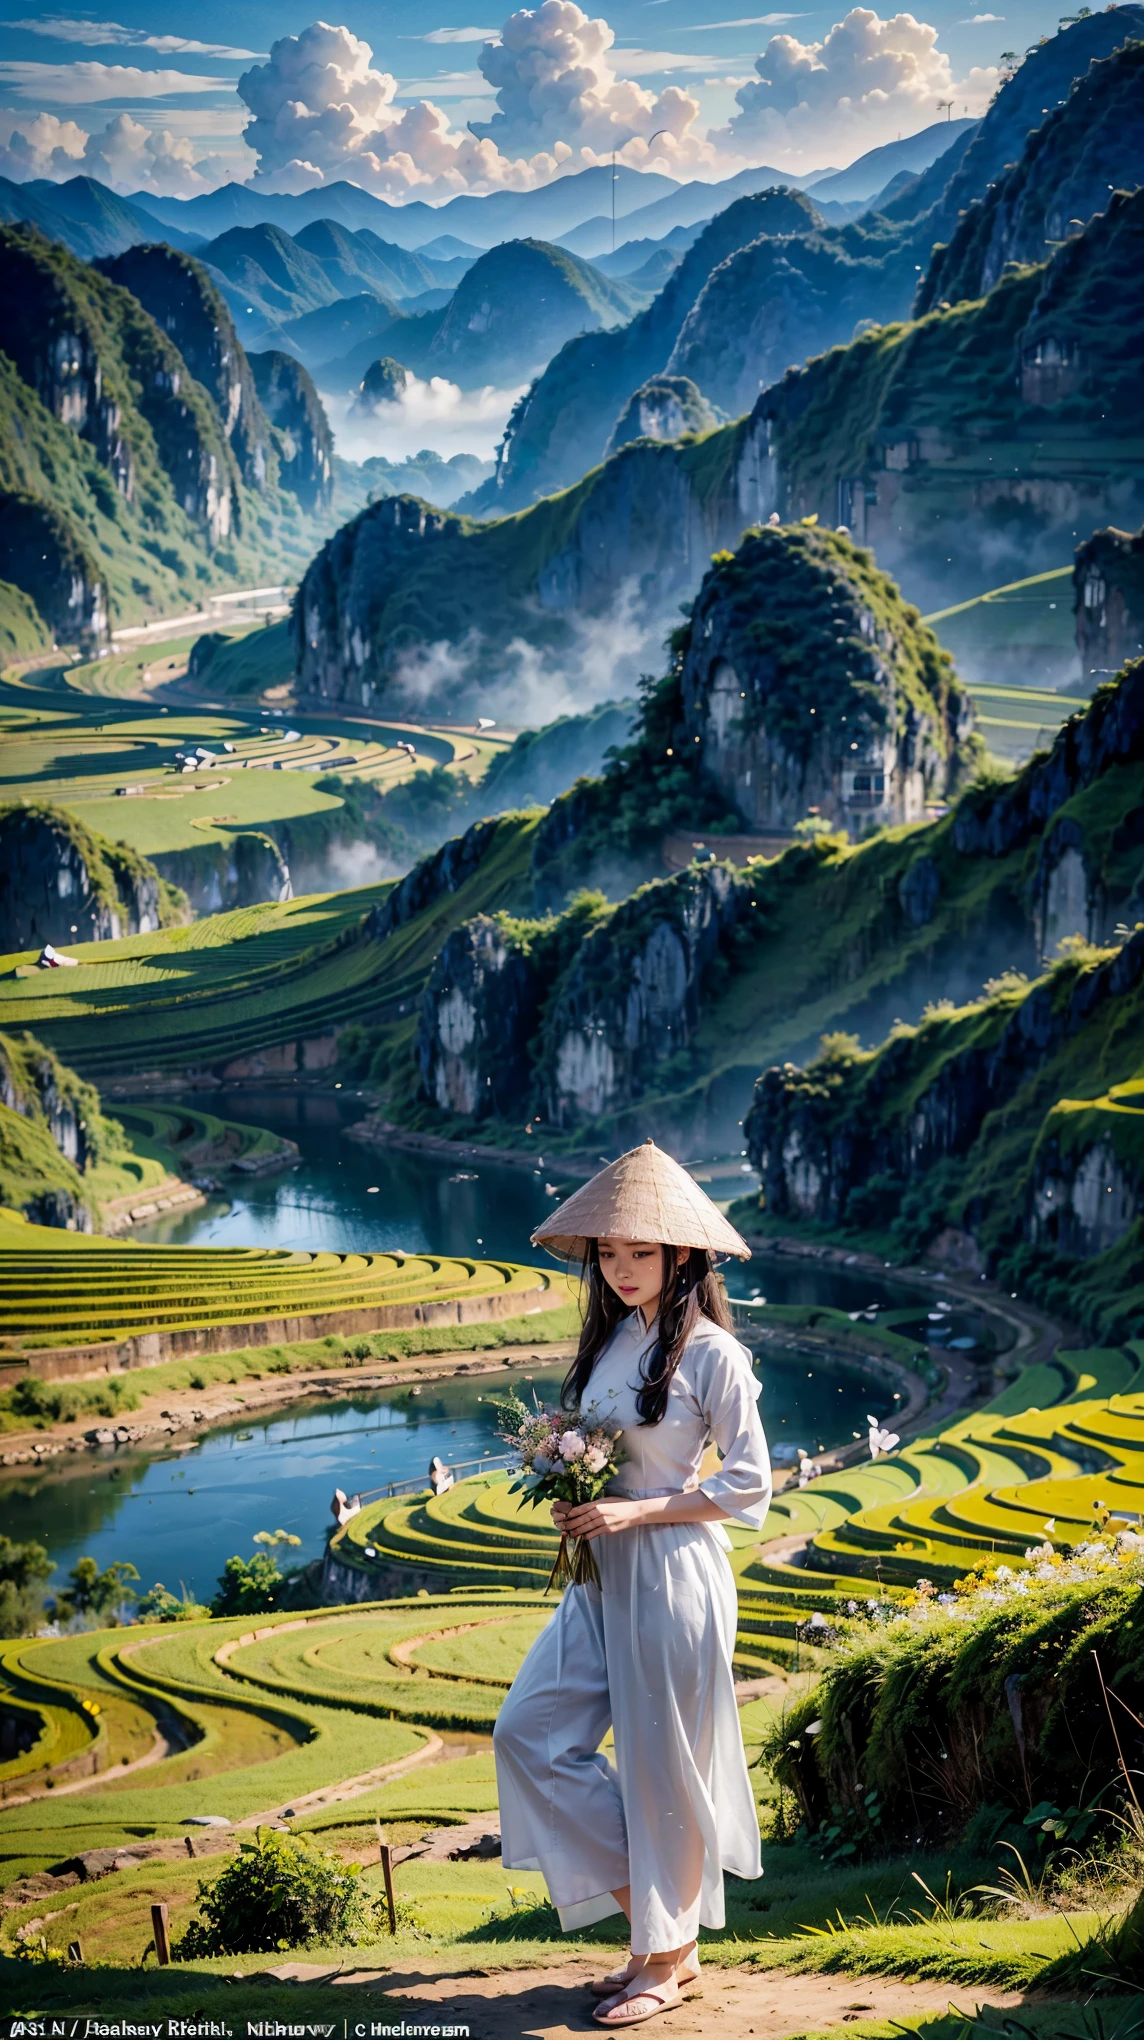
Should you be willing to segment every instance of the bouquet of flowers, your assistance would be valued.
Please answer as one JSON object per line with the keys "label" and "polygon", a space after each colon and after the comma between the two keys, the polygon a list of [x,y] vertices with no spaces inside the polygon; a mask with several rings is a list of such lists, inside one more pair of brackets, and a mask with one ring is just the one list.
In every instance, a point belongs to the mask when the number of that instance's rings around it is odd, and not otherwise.
{"label": "bouquet of flowers", "polygon": [[[509,1492],[523,1493],[533,1506],[558,1499],[574,1505],[597,1499],[627,1456],[620,1447],[621,1429],[602,1417],[592,1408],[574,1415],[563,1410],[529,1409],[515,1392],[496,1405],[504,1421],[499,1435],[520,1454],[520,1473]],[[589,1539],[563,1535],[548,1585],[600,1584],[600,1577]]]}

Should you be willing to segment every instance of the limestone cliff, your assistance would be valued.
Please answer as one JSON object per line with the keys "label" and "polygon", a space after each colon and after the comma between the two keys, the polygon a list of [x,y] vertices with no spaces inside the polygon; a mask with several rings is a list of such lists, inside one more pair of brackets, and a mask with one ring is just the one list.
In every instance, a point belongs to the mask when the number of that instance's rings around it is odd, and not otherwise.
{"label": "limestone cliff", "polygon": [[1144,325],[1144,192],[1113,195],[1107,209],[1041,267],[1006,270],[987,298],[871,333],[787,376],[758,400],[750,424],[761,498],[782,516],[846,525],[924,609],[1057,564],[1094,526],[1144,522],[1144,466],[1138,454],[1144,391],[1138,372],[1139,337]]}
{"label": "limestone cliff", "polygon": [[276,432],[280,480],[292,492],[306,511],[314,512],[327,506],[333,493],[333,435],[322,403],[307,369],[293,356],[274,350],[247,357],[260,401]]}
{"label": "limestone cliff", "polygon": [[603,456],[609,435],[634,390],[664,371],[681,327],[712,270],[737,249],[763,236],[788,235],[819,224],[821,218],[803,194],[779,188],[737,199],[712,219],[688,250],[651,305],[626,324],[608,331],[579,333],[558,351],[511,415],[493,480],[473,495],[471,508],[493,516],[523,507],[554,490],[570,485]]}
{"label": "limestone cliff", "polygon": [[680,598],[696,586],[715,546],[735,542],[758,513],[760,474],[745,428],[727,427],[694,440],[630,443],[564,495],[545,499],[518,517],[480,523],[407,497],[391,497],[369,506],[322,547],[303,579],[291,621],[300,694],[311,699],[387,702],[423,712],[428,703],[457,714],[483,712],[492,687],[507,710],[514,698],[514,679],[524,644],[574,691],[599,692],[606,671],[616,694],[632,691],[663,630],[677,617]]}
{"label": "limestone cliff", "polygon": [[0,346],[49,411],[86,441],[123,499],[145,503],[154,480],[161,472],[180,508],[214,548],[239,528],[238,472],[220,420],[206,391],[196,382],[178,350],[134,296],[29,228],[0,228]]}
{"label": "limestone cliff", "polygon": [[532,1072],[530,1050],[538,1016],[541,988],[536,970],[509,932],[493,917],[479,916],[452,932],[439,953],[421,1002],[415,1051],[421,1095],[446,1114],[474,1120],[495,1116],[522,1123],[528,1116]]}
{"label": "limestone cliff", "polygon": [[1144,43],[1133,42],[1095,63],[1077,80],[1063,105],[1054,108],[1028,139],[1020,156],[958,220],[949,245],[938,246],[917,294],[916,313],[920,316],[942,303],[981,297],[994,287],[1007,263],[1042,263],[1107,207],[1111,192],[1134,190],[1144,181]]}
{"label": "limestone cliff", "polygon": [[720,422],[718,414],[689,377],[664,375],[651,378],[637,389],[629,400],[612,431],[605,450],[609,455],[636,438],[649,437],[659,441],[675,440],[687,433],[707,433]]}
{"label": "limestone cliff", "polygon": [[583,896],[561,915],[532,922],[480,915],[453,931],[438,954],[420,1006],[415,1054],[421,1097],[446,1114],[463,1119],[495,1117],[521,1123],[535,1114],[560,1127],[580,1127],[627,1107],[687,1067],[703,1003],[728,969],[725,951],[754,920],[751,880],[720,864],[648,885],[613,910],[598,898]]}
{"label": "limestone cliff", "polygon": [[290,870],[285,854],[272,835],[260,830],[238,830],[222,844],[207,843],[190,850],[155,853],[154,862],[159,877],[185,895],[189,908],[196,918],[269,901],[284,901],[294,896]]}
{"label": "limestone cliff", "polygon": [[497,817],[477,821],[462,835],[450,839],[430,856],[423,859],[393,888],[367,918],[363,933],[368,938],[380,941],[439,900],[458,891],[477,870],[494,845],[498,830]]}
{"label": "limestone cliff", "polygon": [[63,949],[76,942],[114,940],[125,934],[149,932],[161,926],[169,913],[162,882],[154,865],[124,844],[113,844],[89,830],[68,811],[43,803],[12,803],[0,808],[0,952],[29,951],[50,944]]}
{"label": "limestone cliff", "polygon": [[107,585],[91,549],[67,515],[57,507],[25,492],[0,491],[0,578],[27,593],[56,644],[89,652],[100,649],[107,643],[109,628]]}
{"label": "limestone cliff", "polygon": [[[1120,949],[1066,959],[1034,985],[1017,978],[997,985],[967,1009],[935,1011],[865,1054],[850,1037],[831,1037],[813,1064],[769,1069],[759,1080],[744,1128],[751,1160],[762,1176],[764,1208],[776,1218],[893,1230],[911,1250],[953,1254],[961,1267],[991,1271],[1021,1266],[1025,1248],[1087,1260],[1131,1242],[1138,1268],[1144,1196],[1144,1148],[1136,1122],[1136,1059],[1131,1039],[1144,1001],[1144,931],[1138,930]],[[1084,1316],[1083,1286],[1073,1285],[1070,1315]]]}
{"label": "limestone cliff", "polygon": [[464,386],[494,380],[504,388],[537,374],[573,333],[614,325],[630,314],[634,295],[623,281],[607,279],[599,270],[564,249],[534,238],[504,241],[485,252],[462,277],[439,322],[424,355],[424,373],[446,376]]}
{"label": "limestone cliff", "polygon": [[273,476],[274,462],[268,423],[257,395],[250,367],[237,335],[229,309],[200,262],[164,243],[136,246],[94,265],[112,280],[132,293],[177,348],[191,374],[213,399],[245,483],[261,492]]}
{"label": "limestone cliff", "polygon": [[921,820],[928,801],[944,799],[955,787],[972,721],[971,699],[956,683],[948,656],[869,556],[840,534],[799,526],[748,531],[735,555],[717,555],[699,590],[686,630],[681,678],[682,742],[687,757],[696,747],[704,767],[754,832],[788,834],[809,812],[853,834],[868,826]]}
{"label": "limestone cliff", "polygon": [[107,1160],[122,1129],[103,1119],[97,1091],[59,1061],[55,1054],[27,1032],[18,1038],[0,1033],[0,1204],[23,1213],[32,1223],[91,1233],[95,1206],[90,1183],[91,1169]]}
{"label": "limestone cliff", "polygon": [[1144,529],[1134,535],[1113,528],[1097,532],[1077,549],[1074,579],[1077,641],[1083,677],[1091,684],[1101,682],[1144,651]]}

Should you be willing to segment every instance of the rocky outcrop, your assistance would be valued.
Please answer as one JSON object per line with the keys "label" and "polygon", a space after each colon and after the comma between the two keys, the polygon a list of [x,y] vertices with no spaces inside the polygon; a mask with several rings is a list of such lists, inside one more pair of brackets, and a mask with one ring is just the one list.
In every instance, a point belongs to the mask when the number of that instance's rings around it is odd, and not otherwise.
{"label": "rocky outcrop", "polygon": [[728,967],[723,952],[754,919],[750,881],[724,865],[709,865],[645,887],[612,911],[584,896],[562,915],[533,922],[478,916],[451,932],[437,958],[420,1007],[416,1049],[420,1096],[451,1116],[476,1119],[495,1116],[521,1123],[535,1113],[562,1127],[582,1126],[624,1109],[661,1085],[666,1071],[686,1066],[705,998]]}
{"label": "rocky outcrop", "polygon": [[568,971],[545,1007],[538,1087],[546,1119],[566,1128],[599,1119],[662,1087],[666,1070],[673,1066],[683,1076],[705,998],[709,998],[717,981],[721,945],[750,911],[750,882],[724,865],[709,865],[641,889],[585,937]]}
{"label": "rocky outcrop", "polygon": [[371,911],[362,931],[366,939],[381,940],[408,922],[413,916],[459,890],[477,870],[494,845],[499,825],[497,817],[478,821],[462,835],[450,839],[434,854],[420,861]]}
{"label": "rocky outcrop", "polygon": [[1144,183],[1144,43],[1131,42],[1078,77],[1063,106],[1054,107],[1026,143],[1018,161],[1011,163],[988,191],[962,214],[948,245],[937,248],[918,293],[916,312],[919,317],[943,303],[982,297],[995,286],[1008,262],[1041,264],[1106,208],[1112,191],[1132,191]]}
{"label": "rocky outcrop", "polygon": [[1083,677],[1091,684],[1098,684],[1144,653],[1144,529],[1134,535],[1114,529],[1099,531],[1077,549],[1074,583],[1077,643]]}
{"label": "rocky outcrop", "polygon": [[[761,1176],[766,1209],[776,1217],[796,1217],[829,1223],[886,1224],[908,1185],[919,1183],[937,1166],[969,1157],[990,1115],[1011,1106],[1036,1072],[1050,1069],[1067,1045],[1101,1026],[1113,1002],[1135,1001],[1144,982],[1144,934],[1136,934],[1114,957],[1091,966],[1062,965],[1054,975],[1030,987],[1006,988],[963,1012],[924,1020],[917,1029],[903,1029],[878,1050],[862,1055],[850,1039],[825,1044],[821,1058],[803,1070],[788,1064],[762,1074],[744,1128],[750,1160]],[[1051,1204],[1073,1213],[1054,1236],[1070,1251],[1097,1252],[1123,1234],[1144,1208],[1144,1178],[1137,1176],[1134,1190],[1110,1181],[1110,1158],[1096,1145],[1075,1152],[1064,1199],[1060,1157],[1051,1141],[1028,1185],[1022,1219],[1029,1238],[1044,1238]],[[988,1232],[989,1193],[962,1215],[970,1231]],[[1012,1170],[1003,1184],[991,1184],[992,1203],[1002,1202],[1012,1188]],[[1091,1208],[1098,1180],[1109,1212],[1097,1219]]]}
{"label": "rocky outcrop", "polygon": [[9,1110],[44,1125],[60,1155],[82,1174],[98,1151],[98,1141],[90,1137],[101,1124],[97,1093],[57,1060],[55,1055],[27,1033],[20,1040],[0,1033],[0,1102]]}
{"label": "rocky outcrop", "polygon": [[471,507],[487,516],[516,510],[574,482],[603,457],[611,430],[633,391],[664,372],[682,325],[713,269],[739,248],[764,236],[788,235],[820,225],[820,217],[804,194],[778,188],[741,198],[720,212],[694,241],[654,301],[626,325],[603,332],[580,332],[562,347],[511,414],[500,451],[496,476],[473,496]]}
{"label": "rocky outcrop", "polygon": [[222,844],[206,844],[193,850],[157,853],[154,862],[160,876],[185,894],[191,912],[198,917],[271,901],[284,901],[294,897],[290,869],[282,849],[270,834],[254,830],[238,831]]}
{"label": "rocky outcrop", "polygon": [[919,820],[928,801],[944,798],[955,785],[972,725],[971,699],[956,683],[948,656],[868,555],[840,534],[800,526],[750,531],[734,555],[717,556],[698,593],[686,631],[681,680],[685,756],[697,747],[702,764],[754,832],[788,834],[809,812],[853,835],[870,826]]}
{"label": "rocky outcrop", "polygon": [[108,591],[104,576],[88,545],[64,511],[42,499],[20,492],[0,492],[0,578],[27,593],[55,642],[88,653],[105,647],[109,634]]}
{"label": "rocky outcrop", "polygon": [[519,942],[497,920],[481,915],[451,933],[439,953],[421,1001],[415,1050],[421,1095],[444,1113],[472,1120],[495,1116],[522,1122],[527,1116],[531,1085],[531,1053],[541,998],[539,976]]}
{"label": "rocky outcrop", "polygon": [[131,503],[144,497],[149,480],[161,469],[181,510],[214,548],[239,528],[238,472],[221,421],[208,394],[195,380],[175,345],[133,296],[31,229],[0,227],[0,346],[51,413],[89,444],[120,495]]}
{"label": "rocky outcrop", "polygon": [[249,364],[237,336],[229,309],[199,261],[164,243],[136,246],[94,265],[113,281],[131,292],[177,348],[191,374],[212,398],[246,484],[262,492],[271,478],[274,464],[268,422],[259,402]]}
{"label": "rocky outcrop", "polygon": [[260,403],[276,431],[280,482],[296,496],[304,510],[312,513],[327,507],[333,491],[333,437],[326,414],[308,370],[293,356],[274,350],[248,356]]}
{"label": "rocky outcrop", "polygon": [[1075,546],[1077,535],[1100,525],[1144,522],[1144,476],[1133,448],[1144,423],[1144,389],[1137,371],[1138,338],[1144,319],[1144,192],[1114,195],[1107,209],[1042,268],[1006,270],[988,298],[865,336],[788,376],[761,397],[750,422],[760,480],[781,517],[845,524],[924,608],[1053,566]]}
{"label": "rocky outcrop", "polygon": [[367,370],[361,382],[352,407],[356,412],[372,415],[381,407],[398,403],[410,379],[410,372],[399,362],[388,355],[374,361]]}
{"label": "rocky outcrop", "polygon": [[693,378],[709,400],[735,416],[747,410],[788,368],[850,340],[863,323],[879,324],[907,317],[915,292],[918,264],[929,252],[929,228],[923,224],[892,231],[878,218],[846,226],[751,243],[714,269],[681,329],[666,365],[669,375]]}
{"label": "rocky outcrop", "polygon": [[670,376],[665,374],[651,378],[635,391],[620,416],[609,438],[605,451],[607,456],[634,439],[647,437],[662,441],[678,439],[685,433],[702,433],[713,429],[721,419],[694,382],[684,376]]}
{"label": "rocky outcrop", "polygon": [[69,812],[43,803],[13,803],[0,808],[0,952],[26,951],[50,944],[65,949],[72,943],[120,939],[125,934],[152,932],[160,926],[164,906],[160,876],[155,866],[125,845],[111,843],[90,831]]}

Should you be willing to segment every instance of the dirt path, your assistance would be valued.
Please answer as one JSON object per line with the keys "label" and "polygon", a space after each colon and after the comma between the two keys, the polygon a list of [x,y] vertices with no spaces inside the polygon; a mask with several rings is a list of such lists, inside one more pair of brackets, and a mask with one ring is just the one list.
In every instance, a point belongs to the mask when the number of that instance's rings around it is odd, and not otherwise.
{"label": "dirt path", "polygon": [[[302,1962],[286,1962],[267,1972],[278,1980],[314,1983],[326,1980],[338,1986],[385,1992],[409,2008],[469,2028],[471,2040],[575,2040],[575,2036],[604,2030],[594,2023],[587,1983],[608,1959],[580,1957],[541,1968],[519,1969],[475,1968],[444,1975],[404,1964],[387,1970],[330,1968]],[[954,1998],[959,2008],[973,2008],[977,1993],[953,1990],[946,1983],[912,1982],[886,1977],[797,1976],[784,1972],[709,1968],[697,1995],[687,2000],[655,2027],[675,2040],[778,2040],[835,2025],[945,2011]],[[1026,2001],[1023,1992],[991,1992],[989,2004],[1010,2010]]]}

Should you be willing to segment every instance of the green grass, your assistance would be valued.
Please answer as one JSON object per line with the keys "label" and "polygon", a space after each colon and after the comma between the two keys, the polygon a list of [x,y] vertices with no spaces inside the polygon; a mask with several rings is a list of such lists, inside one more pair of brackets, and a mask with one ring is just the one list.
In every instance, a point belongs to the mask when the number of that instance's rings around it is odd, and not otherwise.
{"label": "green grass", "polygon": [[397,1044],[412,1039],[417,999],[437,951],[451,929],[477,912],[517,904],[526,885],[529,851],[538,816],[505,816],[475,875],[380,943],[362,936],[367,912],[387,893],[388,884],[233,911],[182,929],[75,948],[80,969],[0,982],[0,1027],[32,1028],[85,1075],[105,1077],[156,1069],[182,1069],[189,1060],[225,1065],[245,1052],[330,1034],[332,1027],[367,1016]]}

